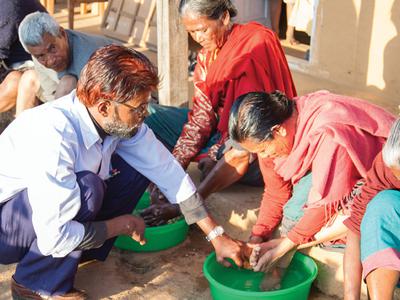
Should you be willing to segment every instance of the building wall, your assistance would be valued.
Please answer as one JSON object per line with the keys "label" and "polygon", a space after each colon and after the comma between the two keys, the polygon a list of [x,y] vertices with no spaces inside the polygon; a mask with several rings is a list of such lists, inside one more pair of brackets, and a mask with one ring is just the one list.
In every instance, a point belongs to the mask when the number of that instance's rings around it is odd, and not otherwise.
{"label": "building wall", "polygon": [[240,23],[244,23],[250,21],[255,21],[259,22],[268,26],[269,25],[269,21],[267,17],[267,10],[268,10],[267,6],[268,0],[234,0],[232,1],[238,10],[238,15],[235,20]]}
{"label": "building wall", "polygon": [[399,35],[400,27],[400,0],[320,0],[316,0],[316,16],[314,20],[314,25],[311,44],[311,58],[309,62],[289,57],[289,63],[292,68],[313,76],[348,86],[357,94],[367,98],[387,102],[391,108],[396,107],[400,104],[400,39]]}

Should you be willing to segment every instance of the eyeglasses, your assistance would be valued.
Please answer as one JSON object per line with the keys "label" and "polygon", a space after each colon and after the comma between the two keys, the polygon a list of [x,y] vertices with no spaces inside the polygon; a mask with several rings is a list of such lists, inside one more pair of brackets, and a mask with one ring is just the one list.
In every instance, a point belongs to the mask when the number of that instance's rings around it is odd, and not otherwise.
{"label": "eyeglasses", "polygon": [[113,102],[120,105],[123,105],[129,108],[131,112],[133,112],[140,116],[142,116],[146,114],[147,112],[147,108],[149,103],[147,102],[141,104],[137,107],[135,107],[126,103],[122,102],[118,102],[114,100],[109,100],[107,101]]}

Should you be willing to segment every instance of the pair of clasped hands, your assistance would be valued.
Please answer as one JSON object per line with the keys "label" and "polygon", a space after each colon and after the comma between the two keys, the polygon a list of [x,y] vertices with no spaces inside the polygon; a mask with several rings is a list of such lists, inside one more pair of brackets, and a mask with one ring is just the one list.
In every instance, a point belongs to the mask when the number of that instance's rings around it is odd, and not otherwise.
{"label": "pair of clasped hands", "polygon": [[225,266],[229,267],[230,263],[224,258],[231,258],[237,266],[252,270],[256,272],[269,272],[273,270],[281,258],[282,258],[298,246],[288,239],[289,238],[284,237],[273,239],[264,242],[262,238],[255,236],[251,237],[248,242],[237,241],[225,236],[229,241],[222,241],[219,243],[213,243],[216,253],[217,261]]}

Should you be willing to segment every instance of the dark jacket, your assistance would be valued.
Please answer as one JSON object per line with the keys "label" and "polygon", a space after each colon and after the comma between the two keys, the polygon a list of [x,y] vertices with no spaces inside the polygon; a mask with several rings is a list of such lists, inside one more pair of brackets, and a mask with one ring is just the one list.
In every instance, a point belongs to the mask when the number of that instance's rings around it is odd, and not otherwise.
{"label": "dark jacket", "polygon": [[18,39],[18,26],[25,16],[36,11],[46,12],[46,10],[38,0],[0,0],[0,60],[3,60],[8,66],[13,63],[31,59],[31,57],[24,49]]}

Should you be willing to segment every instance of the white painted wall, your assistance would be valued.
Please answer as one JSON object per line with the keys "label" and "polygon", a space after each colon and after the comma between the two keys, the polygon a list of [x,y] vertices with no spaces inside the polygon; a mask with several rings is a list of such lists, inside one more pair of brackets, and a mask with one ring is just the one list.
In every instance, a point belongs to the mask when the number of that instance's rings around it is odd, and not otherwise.
{"label": "white painted wall", "polygon": [[268,0],[232,0],[238,10],[238,15],[235,20],[240,23],[245,23],[249,21],[256,21],[269,26],[269,22],[267,12],[268,14]]}
{"label": "white painted wall", "polygon": [[317,5],[314,29],[311,42],[311,60],[308,62],[289,57],[288,60],[291,68],[305,73],[337,83],[349,86],[361,96],[368,98],[374,98],[392,102],[391,107],[395,107],[400,104],[400,78],[399,74],[400,66],[400,0],[387,0],[383,1],[373,0],[319,0]]}

